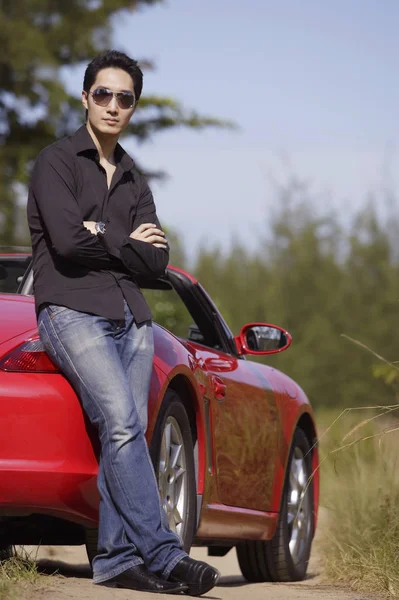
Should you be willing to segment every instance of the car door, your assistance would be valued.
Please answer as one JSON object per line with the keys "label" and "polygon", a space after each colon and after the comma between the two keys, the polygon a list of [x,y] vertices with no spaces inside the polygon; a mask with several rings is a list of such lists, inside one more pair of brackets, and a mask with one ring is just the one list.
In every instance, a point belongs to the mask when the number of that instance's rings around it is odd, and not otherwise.
{"label": "car door", "polygon": [[213,467],[216,475],[219,497],[222,503],[231,506],[267,511],[271,504],[271,497],[278,442],[279,420],[275,393],[267,376],[267,368],[252,362],[212,349],[201,349],[197,346],[196,352],[201,368],[206,374],[210,383],[209,387],[212,439]]}

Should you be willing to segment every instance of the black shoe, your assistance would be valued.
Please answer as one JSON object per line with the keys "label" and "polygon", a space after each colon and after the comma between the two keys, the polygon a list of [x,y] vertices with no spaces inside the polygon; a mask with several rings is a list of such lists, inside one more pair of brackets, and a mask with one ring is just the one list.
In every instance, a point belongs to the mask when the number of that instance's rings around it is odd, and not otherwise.
{"label": "black shoe", "polygon": [[171,594],[175,593],[179,593],[187,590],[188,586],[179,582],[173,582],[162,579],[148,570],[145,566],[142,564],[128,569],[116,576],[101,583],[102,585],[109,587],[115,587],[124,588],[146,592],[161,593],[167,593]]}
{"label": "black shoe", "polygon": [[186,593],[193,596],[199,596],[206,593],[216,585],[219,579],[220,575],[219,571],[204,562],[195,560],[187,556],[180,560],[172,571],[169,580],[182,582],[187,584],[188,588]]}

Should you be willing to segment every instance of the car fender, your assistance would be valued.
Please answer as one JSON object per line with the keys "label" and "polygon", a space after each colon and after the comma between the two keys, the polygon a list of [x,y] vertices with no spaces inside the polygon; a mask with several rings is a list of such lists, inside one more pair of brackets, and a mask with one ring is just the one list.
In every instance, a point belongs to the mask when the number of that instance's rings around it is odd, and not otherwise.
{"label": "car fender", "polygon": [[319,495],[319,458],[317,442],[317,433],[314,414],[308,398],[299,385],[283,373],[274,369],[271,377],[278,401],[278,407],[280,422],[280,432],[276,462],[276,467],[273,485],[272,502],[272,510],[279,511],[282,497],[285,477],[293,436],[297,427],[302,428],[308,439],[311,447],[312,457],[312,475],[315,522],[316,526]]}
{"label": "car fender", "polygon": [[189,402],[195,420],[198,446],[198,494],[203,494],[205,483],[206,459],[204,395],[209,394],[209,379],[193,358],[193,354],[178,339],[165,329],[154,323],[154,341],[155,345],[154,368],[159,384],[158,393],[153,392],[150,396],[150,411],[151,415],[147,432],[147,439],[151,439],[157,416],[168,389],[176,391],[183,401]]}

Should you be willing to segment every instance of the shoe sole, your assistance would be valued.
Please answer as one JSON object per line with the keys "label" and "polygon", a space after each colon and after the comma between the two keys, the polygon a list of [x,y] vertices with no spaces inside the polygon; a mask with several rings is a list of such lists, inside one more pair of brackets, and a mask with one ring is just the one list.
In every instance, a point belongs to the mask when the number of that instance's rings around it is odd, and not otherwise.
{"label": "shoe sole", "polygon": [[141,589],[122,585],[116,582],[112,582],[108,583],[105,582],[100,584],[104,587],[112,588],[129,589],[133,591],[138,591],[146,593],[166,594],[187,593],[188,591],[187,585],[185,588],[180,586],[175,587],[164,590],[157,590]]}
{"label": "shoe sole", "polygon": [[216,586],[219,580],[221,575],[219,571],[216,571],[211,578],[206,581],[204,581],[199,584],[190,584],[186,582],[188,589],[184,593],[191,596],[200,596],[206,593]]}

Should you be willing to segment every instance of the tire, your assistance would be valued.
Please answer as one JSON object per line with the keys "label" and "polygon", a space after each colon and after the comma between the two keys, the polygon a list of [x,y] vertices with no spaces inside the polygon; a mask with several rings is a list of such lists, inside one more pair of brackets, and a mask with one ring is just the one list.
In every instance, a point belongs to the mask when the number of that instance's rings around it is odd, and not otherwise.
{"label": "tire", "polygon": [[86,550],[89,562],[91,567],[94,559],[97,554],[98,540],[98,528],[87,528],[85,531],[85,542]]}
{"label": "tire", "polygon": [[[299,428],[295,431],[288,461],[278,524],[273,538],[269,541],[248,541],[238,544],[236,548],[239,564],[243,575],[248,581],[253,582],[267,581],[280,582],[298,581],[304,579],[306,575],[314,531],[314,512],[313,483],[310,479],[312,472],[312,462],[309,442],[303,431]],[[289,503],[290,497],[293,501],[290,507]]]}
{"label": "tire", "polygon": [[[171,529],[178,534],[182,541],[184,549],[188,552],[191,546],[195,532],[196,514],[196,485],[193,446],[193,438],[190,421],[184,404],[175,392],[168,390],[166,394],[155,425],[149,450],[157,481],[162,503],[165,509]],[[85,544],[90,566],[97,553],[98,528],[86,529]],[[178,454],[175,449],[179,444],[175,442],[180,442],[181,448]],[[173,458],[176,462],[174,468],[172,464]],[[176,485],[176,472],[179,480]],[[172,443],[166,444],[168,438]],[[176,517],[178,512],[181,517]],[[170,457],[172,451],[174,456]],[[181,522],[177,523],[181,518]]]}
{"label": "tire", "polygon": [[14,549],[12,545],[4,544],[0,543],[0,563],[5,561],[13,557],[14,555]]}

